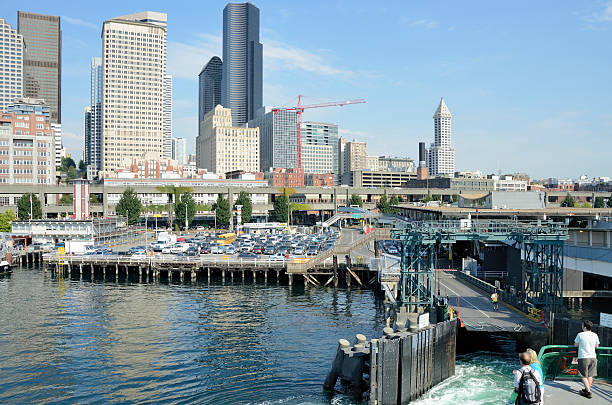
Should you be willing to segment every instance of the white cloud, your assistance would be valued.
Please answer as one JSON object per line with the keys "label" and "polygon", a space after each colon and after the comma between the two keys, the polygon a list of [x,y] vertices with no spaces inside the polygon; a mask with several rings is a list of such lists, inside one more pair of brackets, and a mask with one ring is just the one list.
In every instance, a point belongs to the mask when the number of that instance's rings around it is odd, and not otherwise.
{"label": "white cloud", "polygon": [[370,134],[362,131],[356,130],[352,130],[344,128],[340,128],[338,129],[339,135],[340,135],[346,138],[349,138],[349,140],[360,138],[368,138],[372,135]]}
{"label": "white cloud", "polygon": [[324,57],[318,54],[274,40],[266,39],[264,43],[264,59],[267,67],[274,69],[302,70],[308,72],[320,75],[341,77],[346,78],[354,76],[355,72],[345,69],[333,67],[325,62]]}
{"label": "white cloud", "polygon": [[167,72],[176,78],[185,79],[195,79],[198,75],[205,64],[209,61],[212,56],[221,56],[222,46],[222,37],[206,34],[198,34],[196,40],[191,43],[187,43],[172,41],[168,41]]}
{"label": "white cloud", "polygon": [[62,21],[64,21],[70,24],[81,26],[97,30],[100,28],[97,25],[84,20],[78,18],[74,18],[66,16],[61,16]]}
{"label": "white cloud", "polygon": [[[355,76],[355,72],[330,65],[321,54],[287,44],[280,41],[262,38],[265,68],[271,70],[299,70],[319,75],[346,78]],[[189,43],[172,41],[168,42],[168,73],[178,78],[187,79],[195,79],[203,67],[213,55],[221,56],[222,46],[222,37],[217,35],[203,34],[198,34],[196,39]]]}
{"label": "white cloud", "polygon": [[597,21],[604,22],[612,22],[612,1],[608,1],[604,10],[600,13],[594,15],[594,19]]}
{"label": "white cloud", "polygon": [[420,19],[422,20],[417,20],[412,22],[411,25],[416,26],[422,26],[428,29],[432,29],[436,27],[439,23],[436,21],[425,19]]}

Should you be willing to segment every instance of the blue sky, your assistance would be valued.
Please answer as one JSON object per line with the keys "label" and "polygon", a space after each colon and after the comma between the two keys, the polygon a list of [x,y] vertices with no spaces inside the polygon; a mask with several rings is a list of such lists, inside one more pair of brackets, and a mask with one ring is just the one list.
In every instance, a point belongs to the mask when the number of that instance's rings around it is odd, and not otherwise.
{"label": "blue sky", "polygon": [[[260,1],[253,3],[261,9],[261,39],[264,49],[264,104],[269,105],[294,105],[298,94],[306,94],[306,104],[365,97],[367,104],[306,111],[304,119],[338,123],[342,136],[368,142],[367,153],[417,157],[419,141],[433,142],[433,114],[442,95],[453,115],[453,137],[457,170],[480,169],[487,173],[525,171],[534,177],[612,176],[612,47],[612,1],[522,1],[504,2],[478,1],[329,1]],[[168,73],[174,74],[174,134],[188,139],[188,152],[194,153],[197,130],[197,74],[212,55],[221,55],[222,13],[225,1],[122,1],[86,2],[30,0],[22,10],[62,16],[63,44],[63,65],[62,112],[66,146],[71,154],[80,159],[83,147],[83,109],[89,102],[89,65],[91,57],[101,54],[100,29],[104,19],[146,10],[168,13]],[[16,27],[18,9],[13,2],[2,7],[2,17]]]}

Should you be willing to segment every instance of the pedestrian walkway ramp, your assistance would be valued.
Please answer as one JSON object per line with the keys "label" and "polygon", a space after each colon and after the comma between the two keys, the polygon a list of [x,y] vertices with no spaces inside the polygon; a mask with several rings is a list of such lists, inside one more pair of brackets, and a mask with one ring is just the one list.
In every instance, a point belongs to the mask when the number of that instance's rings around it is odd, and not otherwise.
{"label": "pedestrian walkway ramp", "polygon": [[512,332],[516,333],[531,332],[545,332],[546,328],[542,323],[533,321],[521,312],[500,302],[498,310],[494,310],[488,293],[475,287],[469,285],[461,279],[453,272],[438,271],[436,285],[440,297],[448,297],[449,303],[458,314],[462,326],[469,331],[478,332]]}

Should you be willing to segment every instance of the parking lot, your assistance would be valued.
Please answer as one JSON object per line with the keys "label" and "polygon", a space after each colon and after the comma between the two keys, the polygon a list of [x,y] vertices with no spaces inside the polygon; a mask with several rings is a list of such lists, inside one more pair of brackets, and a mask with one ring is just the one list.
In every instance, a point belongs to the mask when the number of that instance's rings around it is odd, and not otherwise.
{"label": "parking lot", "polygon": [[231,259],[235,258],[246,259],[262,259],[268,261],[283,261],[294,258],[314,256],[332,248],[340,241],[340,230],[329,230],[325,232],[319,233],[265,234],[239,235],[229,232],[200,232],[188,235],[176,235],[166,232],[162,232],[157,235],[157,240],[146,246],[142,245],[114,251],[106,247],[91,247],[84,255],[107,256],[125,255],[135,258],[155,257],[160,258],[166,257],[170,260],[193,257],[205,257],[209,259]]}

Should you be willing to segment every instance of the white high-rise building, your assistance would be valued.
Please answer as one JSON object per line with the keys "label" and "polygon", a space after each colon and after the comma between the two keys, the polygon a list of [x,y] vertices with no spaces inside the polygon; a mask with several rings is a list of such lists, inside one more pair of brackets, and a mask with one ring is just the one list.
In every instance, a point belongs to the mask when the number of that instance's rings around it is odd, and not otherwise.
{"label": "white high-rise building", "polygon": [[171,139],[171,159],[176,160],[179,165],[187,165],[186,152],[186,142],[185,138],[176,137]]}
{"label": "white high-rise building", "polygon": [[163,125],[164,147],[164,157],[168,158],[172,158],[173,153],[172,128],[172,99],[173,79],[172,75],[166,75],[164,79],[164,88],[163,111],[164,121]]}
{"label": "white high-rise building", "polygon": [[67,156],[63,145],[62,132],[62,124],[53,124],[52,122],[51,126],[54,135],[55,153],[55,161],[56,167],[60,167],[62,158]]}
{"label": "white high-rise building", "polygon": [[0,66],[4,67],[0,69],[0,95],[0,112],[7,111],[7,107],[17,99],[23,97],[23,64],[25,48],[23,37],[21,34],[2,18],[0,18],[0,49],[4,50],[0,55]]}
{"label": "white high-rise building", "polygon": [[434,121],[434,143],[431,144],[427,154],[428,160],[427,165],[429,169],[429,174],[433,176],[444,175],[448,175],[453,176],[455,171],[455,152],[451,145],[451,124],[452,116],[442,97],[436,112],[433,117]]}
{"label": "white high-rise building", "polygon": [[196,157],[197,167],[205,169],[214,173],[226,173],[231,171],[240,170],[248,172],[257,172],[260,168],[260,128],[233,127],[231,109],[217,105],[214,109],[208,112],[200,124],[200,134],[196,139]]}
{"label": "white high-rise building", "polygon": [[106,172],[120,168],[123,161],[141,157],[147,152],[151,152],[161,159],[164,149],[164,82],[166,75],[166,57],[167,53],[166,40],[167,14],[147,11],[115,18],[104,22],[102,32],[102,68],[103,72],[102,103],[102,170]]}

